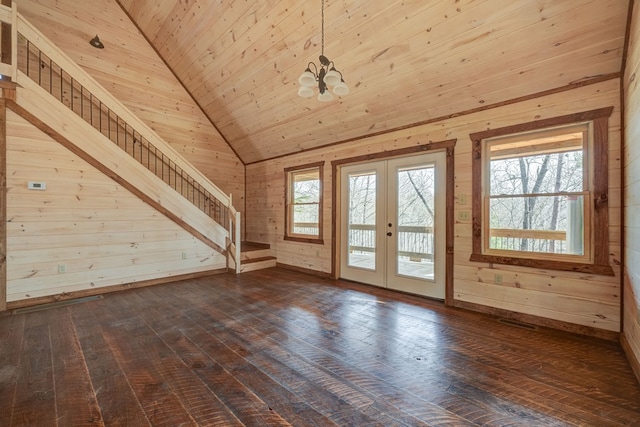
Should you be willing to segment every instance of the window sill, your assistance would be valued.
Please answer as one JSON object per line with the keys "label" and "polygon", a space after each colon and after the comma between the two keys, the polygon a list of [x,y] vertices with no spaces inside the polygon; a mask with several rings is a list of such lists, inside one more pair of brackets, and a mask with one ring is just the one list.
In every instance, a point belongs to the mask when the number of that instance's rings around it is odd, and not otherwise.
{"label": "window sill", "polygon": [[517,266],[543,269],[567,271],[608,276],[614,276],[614,271],[610,265],[606,265],[586,264],[562,261],[545,260],[520,258],[490,255],[480,254],[472,254],[469,261],[478,262],[483,262],[495,264],[513,265]]}
{"label": "window sill", "polygon": [[286,241],[298,242],[301,243],[320,244],[324,245],[324,242],[322,238],[305,237],[287,236],[285,235],[283,239]]}

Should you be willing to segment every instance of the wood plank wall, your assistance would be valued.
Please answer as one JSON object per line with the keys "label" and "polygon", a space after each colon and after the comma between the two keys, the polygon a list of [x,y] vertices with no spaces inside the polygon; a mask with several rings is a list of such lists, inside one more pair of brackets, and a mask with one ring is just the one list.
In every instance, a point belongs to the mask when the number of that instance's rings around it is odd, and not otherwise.
{"label": "wood plank wall", "polygon": [[[232,193],[235,207],[244,212],[244,165],[213,126],[122,10],[115,0],[87,0],[80,2],[72,0],[61,0],[54,2],[42,2],[34,0],[21,0],[17,2],[19,12],[125,105],[131,110],[227,194]],[[97,34],[106,46],[102,50],[91,47],[88,41]]]}
{"label": "wood plank wall", "polygon": [[[225,258],[129,192],[24,120],[14,112],[7,110],[7,302],[122,284],[225,268]],[[46,191],[27,190],[27,181],[41,181],[46,183]]]}
{"label": "wood plank wall", "polygon": [[625,154],[624,159],[625,181],[624,196],[625,222],[624,226],[625,238],[624,306],[624,339],[627,344],[627,352],[636,370],[636,374],[640,380],[640,216],[637,212],[640,208],[640,71],[640,2],[635,0],[629,42],[629,47],[624,80],[625,104]]}
{"label": "wood plank wall", "polygon": [[[619,262],[621,235],[620,212],[620,132],[619,79],[612,79],[604,82],[422,126],[263,162],[247,165],[247,239],[271,244],[279,263],[291,265],[326,273],[331,272],[331,182],[332,178],[331,161],[361,155],[457,138],[455,150],[455,219],[460,210],[471,211],[471,142],[469,133],[603,107],[614,106],[614,111],[610,120],[609,151],[610,261],[616,276],[610,277],[508,266],[491,265],[470,262],[471,244],[471,221],[456,221],[454,245],[454,297],[456,301],[497,308],[610,331],[620,331],[620,273]],[[320,160],[325,160],[324,181],[324,245],[308,244],[284,241],[283,168]],[[496,272],[502,276],[502,284],[493,283]],[[466,198],[466,206],[458,203]]]}

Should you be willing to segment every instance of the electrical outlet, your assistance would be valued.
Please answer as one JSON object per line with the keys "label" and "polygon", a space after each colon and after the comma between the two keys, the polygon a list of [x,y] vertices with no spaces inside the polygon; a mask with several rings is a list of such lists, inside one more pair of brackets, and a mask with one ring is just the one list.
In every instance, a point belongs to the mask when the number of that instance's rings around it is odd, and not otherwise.
{"label": "electrical outlet", "polygon": [[458,213],[457,218],[458,216],[458,221],[464,221],[462,222],[470,221],[471,219],[471,212],[467,210],[459,210]]}
{"label": "electrical outlet", "polygon": [[58,272],[59,274],[64,273],[66,273],[66,265],[62,264],[58,265]]}
{"label": "electrical outlet", "polygon": [[494,277],[494,283],[498,285],[501,285],[503,282],[503,278],[501,274],[495,274]]}
{"label": "electrical outlet", "polygon": [[182,258],[183,260],[187,259],[187,254],[184,250],[182,253]]}
{"label": "electrical outlet", "polygon": [[467,205],[467,195],[463,193],[458,195],[457,200],[459,205]]}

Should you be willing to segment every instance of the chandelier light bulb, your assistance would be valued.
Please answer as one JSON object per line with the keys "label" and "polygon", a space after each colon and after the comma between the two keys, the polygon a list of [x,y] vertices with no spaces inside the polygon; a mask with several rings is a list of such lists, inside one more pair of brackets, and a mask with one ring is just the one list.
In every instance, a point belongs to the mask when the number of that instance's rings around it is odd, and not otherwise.
{"label": "chandelier light bulb", "polygon": [[341,81],[341,82],[334,86],[333,91],[336,95],[341,96],[347,95],[349,93],[349,89],[347,85],[346,85],[344,81]]}
{"label": "chandelier light bulb", "polygon": [[311,72],[309,68],[307,68],[307,70],[302,73],[298,80],[301,86],[311,87],[316,84],[316,79],[315,75]]}
{"label": "chandelier light bulb", "polygon": [[311,97],[314,95],[314,91],[311,87],[307,86],[300,86],[299,90],[298,91],[298,95],[302,97],[307,98]]}
{"label": "chandelier light bulb", "polygon": [[330,86],[334,86],[338,85],[341,81],[342,80],[340,74],[334,69],[336,68],[333,68],[327,72],[324,78],[325,83]]}
{"label": "chandelier light bulb", "polygon": [[333,96],[327,89],[325,92],[318,95],[317,99],[321,102],[329,102],[333,100]]}

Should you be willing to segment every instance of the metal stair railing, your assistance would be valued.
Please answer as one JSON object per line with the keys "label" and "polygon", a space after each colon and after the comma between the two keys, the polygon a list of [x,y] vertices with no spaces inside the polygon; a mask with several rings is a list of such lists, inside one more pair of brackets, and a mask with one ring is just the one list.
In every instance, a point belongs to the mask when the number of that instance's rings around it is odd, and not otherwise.
{"label": "metal stair railing", "polygon": [[167,184],[223,227],[228,228],[229,222],[228,207],[214,196],[158,148],[107,106],[89,90],[81,84],[27,39],[19,36],[18,51],[18,70],[22,72],[73,112],[84,120]]}

